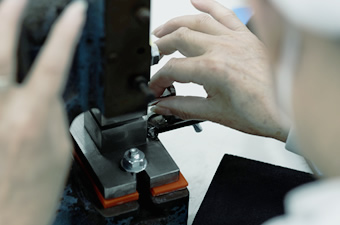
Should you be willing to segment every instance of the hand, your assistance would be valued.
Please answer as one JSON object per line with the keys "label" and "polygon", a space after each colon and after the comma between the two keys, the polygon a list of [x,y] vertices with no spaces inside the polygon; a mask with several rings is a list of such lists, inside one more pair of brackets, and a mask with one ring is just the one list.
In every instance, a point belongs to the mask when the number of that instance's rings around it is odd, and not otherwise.
{"label": "hand", "polygon": [[58,201],[66,180],[71,160],[71,151],[72,147],[61,96],[66,80],[72,57],[84,23],[87,4],[81,1],[74,2],[65,10],[54,26],[48,39],[25,82],[21,85],[15,84],[16,65],[15,61],[18,36],[22,16],[27,0],[3,0],[0,6],[0,147],[0,224],[30,224],[34,225],[49,224],[56,212]]}
{"label": "hand", "polygon": [[159,114],[179,116],[183,119],[196,119],[209,120],[251,134],[275,138],[282,141],[286,140],[288,131],[281,128],[279,118],[273,98],[272,83],[270,75],[266,50],[263,44],[241,22],[231,10],[225,8],[217,2],[210,0],[192,0],[193,5],[199,10],[207,14],[180,17],[171,20],[153,32],[159,39],[155,42],[164,56],[179,51],[188,58],[177,59],[173,58],[153,76],[150,82],[150,87],[158,97],[163,93],[164,89],[175,82],[186,83],[192,82],[203,86],[207,93],[207,98],[188,96],[178,96],[162,99],[152,110]]}

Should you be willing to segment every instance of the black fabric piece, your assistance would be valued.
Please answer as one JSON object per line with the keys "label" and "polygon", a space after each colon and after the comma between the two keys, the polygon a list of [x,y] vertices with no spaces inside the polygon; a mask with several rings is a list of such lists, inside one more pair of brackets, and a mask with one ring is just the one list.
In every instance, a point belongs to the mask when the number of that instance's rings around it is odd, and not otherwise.
{"label": "black fabric piece", "polygon": [[229,155],[224,155],[206,195],[193,223],[195,225],[216,225],[220,224],[227,225],[259,225],[271,218],[280,215],[284,213],[283,202],[286,193],[298,186],[315,180],[311,174],[306,173],[264,163]]}

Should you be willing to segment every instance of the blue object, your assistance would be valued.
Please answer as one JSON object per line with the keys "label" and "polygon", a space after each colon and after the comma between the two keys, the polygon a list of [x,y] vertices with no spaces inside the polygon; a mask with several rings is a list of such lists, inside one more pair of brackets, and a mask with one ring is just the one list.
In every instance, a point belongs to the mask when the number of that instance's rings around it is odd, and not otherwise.
{"label": "blue object", "polygon": [[237,16],[241,21],[242,23],[247,24],[253,15],[253,10],[249,7],[244,7],[240,8],[236,8],[233,10]]}

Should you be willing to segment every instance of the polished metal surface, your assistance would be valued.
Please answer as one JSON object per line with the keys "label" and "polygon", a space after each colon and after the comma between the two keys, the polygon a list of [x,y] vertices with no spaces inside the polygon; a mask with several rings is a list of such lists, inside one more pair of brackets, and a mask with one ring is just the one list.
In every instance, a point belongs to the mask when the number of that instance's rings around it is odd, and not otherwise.
{"label": "polished metal surface", "polygon": [[126,151],[126,150],[146,143],[147,133],[147,121],[140,116],[136,118],[130,118],[122,117],[120,121],[116,119],[110,126],[106,123],[103,127],[96,118],[97,116],[91,112],[85,112],[85,125],[86,129],[99,150],[102,153],[115,151],[120,150]]}
{"label": "polished metal surface", "polygon": [[145,113],[143,110],[132,113],[122,115],[115,117],[108,118],[103,115],[99,109],[94,108],[90,110],[90,111],[93,116],[102,129],[105,128],[103,129],[110,127],[115,124],[120,123],[123,121],[128,121],[133,120],[137,118],[141,117],[145,115]]}
{"label": "polished metal surface", "polygon": [[136,148],[133,148],[125,152],[123,159],[121,161],[121,165],[124,170],[128,172],[134,173],[138,173],[144,170],[147,166],[147,161],[143,152]]}
{"label": "polished metal surface", "polygon": [[86,159],[88,163],[90,173],[94,177],[98,187],[106,199],[121,197],[122,196],[136,192],[136,178],[134,174],[128,173],[124,171],[120,168],[120,161],[123,156],[125,152],[125,149],[113,149],[112,154],[103,154],[99,151],[97,147],[86,130],[84,126],[84,113],[75,119],[71,126],[70,131],[82,154]]}
{"label": "polished metal surface", "polygon": [[[92,174],[97,182],[98,187],[103,194],[104,198],[114,198],[133,193],[136,191],[136,179],[135,174],[129,173],[125,171],[121,168],[121,160],[124,156],[126,149],[110,147],[110,150],[100,151],[99,150],[84,126],[84,113],[75,119],[70,130],[73,137],[79,147],[82,154],[87,160],[91,170]],[[136,147],[144,153],[148,163],[145,170],[146,176],[145,182],[148,182],[151,188],[171,183],[177,181],[179,178],[179,168],[161,143],[158,139],[149,139],[145,138],[145,143]]]}
{"label": "polished metal surface", "polygon": [[151,56],[152,54],[151,61],[151,65],[159,64],[157,63],[160,61],[161,55],[160,57],[160,52],[158,46],[156,44],[152,43],[151,46]]}
{"label": "polished metal surface", "polygon": [[117,0],[105,1],[106,16],[105,14],[105,27],[106,41],[103,53],[106,59],[104,67],[105,74],[103,82],[104,86],[104,100],[105,110],[103,113],[107,118],[111,118],[143,110],[145,115],[147,106],[146,97],[141,89],[135,85],[136,78],[143,77],[148,82],[150,78],[151,50],[150,43],[150,0]]}
{"label": "polished metal surface", "polygon": [[143,151],[145,155],[148,160],[148,165],[145,170],[147,177],[145,182],[149,182],[151,188],[171,183],[177,181],[179,178],[179,169],[178,167],[172,158],[159,140],[148,139],[147,144],[137,147],[142,151]]}
{"label": "polished metal surface", "polygon": [[153,138],[157,138],[159,133],[161,133],[180,128],[192,125],[197,133],[201,132],[203,130],[199,123],[203,121],[193,120],[183,120],[175,116],[165,116],[156,114],[152,112],[149,112],[147,116],[145,117],[148,122],[148,128],[147,133],[148,137]]}

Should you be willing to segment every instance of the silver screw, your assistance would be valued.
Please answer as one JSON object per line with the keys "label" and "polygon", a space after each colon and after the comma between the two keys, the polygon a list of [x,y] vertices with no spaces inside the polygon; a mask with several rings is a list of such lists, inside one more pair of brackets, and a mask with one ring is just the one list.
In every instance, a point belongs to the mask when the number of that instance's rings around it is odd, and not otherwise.
{"label": "silver screw", "polygon": [[130,149],[128,154],[130,158],[137,159],[141,158],[140,157],[139,150],[135,148],[131,149]]}
{"label": "silver screw", "polygon": [[124,153],[124,156],[122,160],[121,161],[121,165],[124,170],[128,172],[134,173],[138,173],[144,170],[146,170],[145,169],[147,165],[147,161],[143,152],[136,148],[132,148]]}

